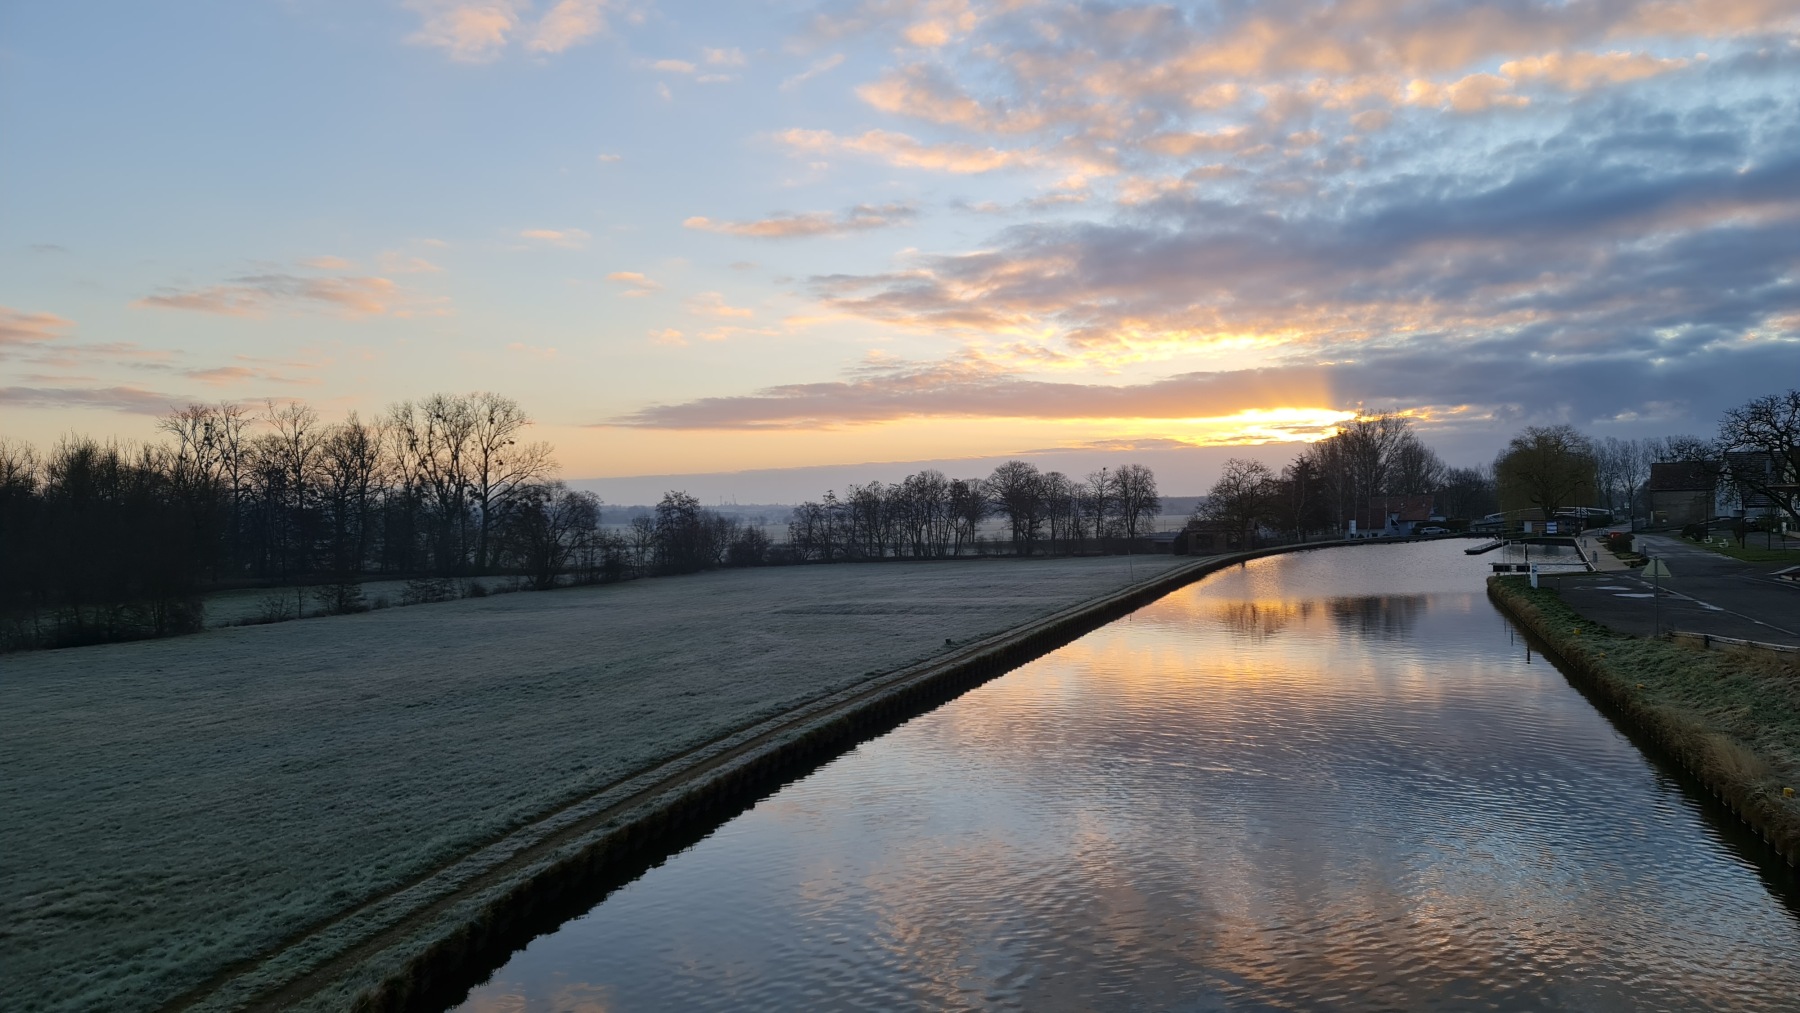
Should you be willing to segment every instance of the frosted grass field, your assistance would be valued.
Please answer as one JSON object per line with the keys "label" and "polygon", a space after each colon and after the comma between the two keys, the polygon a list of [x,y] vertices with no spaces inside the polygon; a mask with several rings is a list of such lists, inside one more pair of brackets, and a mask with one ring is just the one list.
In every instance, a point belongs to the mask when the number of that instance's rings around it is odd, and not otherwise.
{"label": "frosted grass field", "polygon": [[0,668],[0,1007],[8,1010],[153,1009],[235,960],[254,955],[308,924],[408,880],[557,805],[742,725],[946,651],[946,645],[996,633],[1190,561],[1182,556],[1057,560],[987,560],[768,568],[493,597],[262,626],[211,630],[198,636],[3,656]]}

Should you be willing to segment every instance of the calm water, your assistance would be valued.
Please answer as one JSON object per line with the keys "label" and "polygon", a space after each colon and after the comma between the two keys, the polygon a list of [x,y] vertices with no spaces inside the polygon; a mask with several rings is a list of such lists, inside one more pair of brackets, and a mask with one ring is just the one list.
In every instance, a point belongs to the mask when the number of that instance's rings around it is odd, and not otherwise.
{"label": "calm water", "polygon": [[1161,1009],[1795,1009],[1800,998],[1800,915],[1688,797],[1512,633],[1481,591],[1489,557],[1466,557],[1456,542],[1328,550],[1262,560],[1206,579],[872,741],[780,792],[518,954],[460,1008],[473,1011],[852,1008]]}

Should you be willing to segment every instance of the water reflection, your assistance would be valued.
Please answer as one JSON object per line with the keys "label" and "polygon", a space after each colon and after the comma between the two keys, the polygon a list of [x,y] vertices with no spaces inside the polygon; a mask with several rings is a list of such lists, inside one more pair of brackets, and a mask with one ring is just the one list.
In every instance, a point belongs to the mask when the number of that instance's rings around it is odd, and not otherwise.
{"label": "water reflection", "polygon": [[1176,593],[864,746],[776,795],[520,955],[468,999],[468,1010],[857,1007],[1004,1008],[1780,1009],[1800,990],[1800,925],[1687,800],[1546,665],[1529,665],[1480,591],[1485,565],[1440,542],[1265,559]]}

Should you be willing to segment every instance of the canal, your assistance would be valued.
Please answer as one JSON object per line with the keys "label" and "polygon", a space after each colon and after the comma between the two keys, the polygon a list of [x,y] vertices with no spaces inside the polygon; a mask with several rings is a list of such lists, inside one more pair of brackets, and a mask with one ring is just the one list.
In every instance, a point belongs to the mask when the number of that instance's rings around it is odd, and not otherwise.
{"label": "canal", "polygon": [[860,1008],[1091,1009],[1792,1009],[1800,992],[1800,912],[1788,877],[1759,868],[1757,850],[1639,750],[1512,629],[1483,593],[1489,560],[1453,541],[1321,550],[1258,560],[1195,583],[863,745],[781,790],[518,954],[464,1000],[463,1011]]}

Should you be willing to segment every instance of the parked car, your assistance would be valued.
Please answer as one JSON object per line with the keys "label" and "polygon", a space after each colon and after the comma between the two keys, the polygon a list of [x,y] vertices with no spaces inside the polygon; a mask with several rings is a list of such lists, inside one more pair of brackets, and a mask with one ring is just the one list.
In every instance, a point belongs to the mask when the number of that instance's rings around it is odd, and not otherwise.
{"label": "parked car", "polygon": [[1417,533],[1421,535],[1441,535],[1450,533],[1447,528],[1440,526],[1433,525],[1417,529]]}

